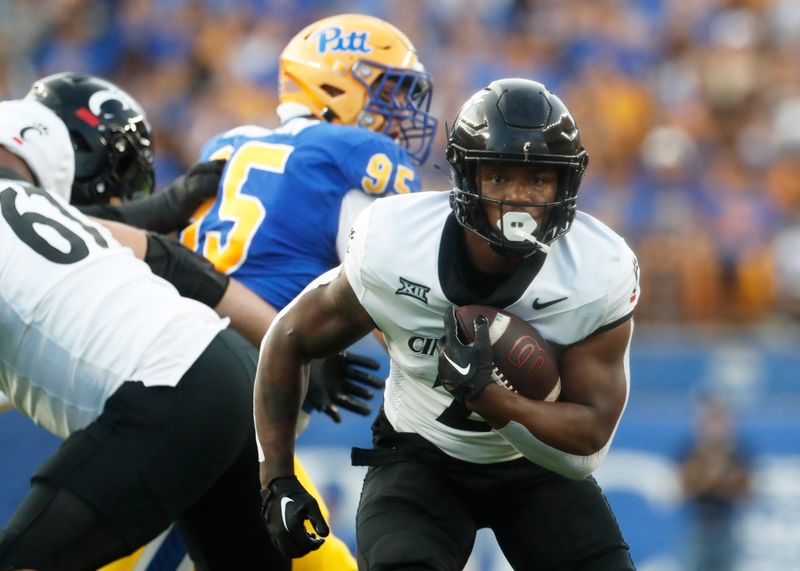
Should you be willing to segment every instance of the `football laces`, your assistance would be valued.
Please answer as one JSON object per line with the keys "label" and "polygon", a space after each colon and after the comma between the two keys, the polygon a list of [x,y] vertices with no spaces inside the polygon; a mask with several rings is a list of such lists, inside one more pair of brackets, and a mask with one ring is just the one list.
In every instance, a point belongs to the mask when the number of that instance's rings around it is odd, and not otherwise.
{"label": "football laces", "polygon": [[511,383],[505,376],[499,368],[495,365],[492,370],[492,378],[494,382],[502,386],[506,389],[513,392],[518,393],[518,392]]}

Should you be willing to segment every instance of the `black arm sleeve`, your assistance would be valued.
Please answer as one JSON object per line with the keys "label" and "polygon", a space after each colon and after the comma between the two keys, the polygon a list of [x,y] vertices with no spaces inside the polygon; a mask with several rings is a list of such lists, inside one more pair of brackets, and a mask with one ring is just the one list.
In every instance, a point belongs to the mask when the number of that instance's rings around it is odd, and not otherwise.
{"label": "black arm sleeve", "polygon": [[101,204],[93,204],[89,205],[76,205],[79,211],[85,215],[100,219],[118,222],[124,222],[122,216],[117,207]]}
{"label": "black arm sleeve", "polygon": [[198,196],[196,201],[186,201],[190,198],[184,187],[185,175],[182,175],[162,191],[142,200],[127,202],[116,207],[123,222],[135,227],[164,234],[177,231],[183,228],[194,211],[201,205],[205,198]]}
{"label": "black arm sleeve", "polygon": [[150,267],[153,273],[165,279],[174,285],[182,296],[197,300],[213,308],[219,303],[227,289],[230,280],[229,276],[216,270],[211,262],[174,240],[152,233],[148,233],[147,242],[147,250],[144,260]]}
{"label": "black arm sleeve", "polygon": [[78,207],[83,214],[106,220],[121,222],[142,229],[165,234],[181,230],[186,224],[193,211],[200,206],[205,198],[191,204],[186,204],[185,198],[186,194],[182,189],[184,174],[162,191],[145,199],[128,202],[115,206],[98,204],[82,205]]}
{"label": "black arm sleeve", "polygon": [[200,206],[207,200],[216,197],[219,183],[226,161],[222,160],[195,163],[185,174],[178,177],[162,191],[145,199],[126,203],[114,207],[105,205],[101,206],[94,205],[80,208],[83,213],[96,217],[125,223],[135,227],[164,234],[181,230]]}

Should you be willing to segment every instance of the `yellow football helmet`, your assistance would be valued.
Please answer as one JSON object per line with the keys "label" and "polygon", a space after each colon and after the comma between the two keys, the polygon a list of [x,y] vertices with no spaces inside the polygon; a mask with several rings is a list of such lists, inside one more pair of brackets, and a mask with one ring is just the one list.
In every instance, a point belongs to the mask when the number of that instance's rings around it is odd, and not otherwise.
{"label": "yellow football helmet", "polygon": [[429,154],[437,122],[429,113],[432,91],[431,78],[419,61],[414,46],[405,34],[381,19],[359,14],[341,14],[320,20],[306,27],[287,44],[280,57],[280,101],[299,103],[309,108],[315,116],[331,122],[362,127],[387,134],[401,143],[416,162],[422,164]]}

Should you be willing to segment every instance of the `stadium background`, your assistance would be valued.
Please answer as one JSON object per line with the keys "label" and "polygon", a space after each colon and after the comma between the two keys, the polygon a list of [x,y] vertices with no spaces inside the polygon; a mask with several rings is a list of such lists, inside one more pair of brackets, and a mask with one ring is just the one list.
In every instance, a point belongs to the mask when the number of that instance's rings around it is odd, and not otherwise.
{"label": "stadium background", "polygon": [[[800,327],[800,30],[800,4],[793,0],[442,0],[393,2],[301,0],[2,0],[0,10],[0,98],[21,97],[36,77],[68,69],[103,75],[127,89],[147,110],[156,132],[157,184],[164,185],[196,159],[200,147],[211,134],[245,122],[275,127],[277,56],[292,34],[319,17],[346,11],[369,13],[389,20],[410,35],[434,81],[434,113],[445,123],[467,96],[496,77],[521,76],[543,81],[571,106],[592,159],[578,204],[619,231],[639,254],[643,290],[631,359],[632,395],[609,458],[598,474],[643,571],[674,571],[681,568],[687,518],[674,469],[689,434],[697,394],[711,392],[725,397],[733,404],[740,432],[755,454],[755,494],[742,517],[745,557],[741,569],[747,571],[800,569]],[[348,447],[368,444],[368,420],[349,418],[339,427],[319,417],[301,438],[300,454],[331,502],[338,534],[350,542],[362,472],[348,466]],[[58,442],[16,413],[0,415],[0,522],[5,522],[26,489],[28,475]],[[422,170],[426,189],[448,188],[443,126],[430,160]],[[480,571],[505,570],[490,537],[481,536],[471,566]],[[362,348],[380,354],[369,341]]]}

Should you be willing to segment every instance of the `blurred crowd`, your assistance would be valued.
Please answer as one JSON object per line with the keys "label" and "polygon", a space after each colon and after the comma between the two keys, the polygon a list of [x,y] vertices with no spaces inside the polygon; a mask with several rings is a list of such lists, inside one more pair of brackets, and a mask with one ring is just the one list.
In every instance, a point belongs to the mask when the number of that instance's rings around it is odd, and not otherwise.
{"label": "blurred crowd", "polygon": [[[163,185],[196,160],[201,146],[212,134],[243,123],[276,126],[278,54],[290,37],[311,21],[338,12],[363,12],[389,20],[409,35],[434,79],[434,111],[444,125],[468,95],[498,77],[519,76],[540,80],[563,98],[577,118],[591,161],[578,204],[619,231],[639,254],[643,280],[639,319],[657,322],[761,323],[800,315],[800,195],[800,1],[787,0],[383,0],[14,0],[0,4],[0,98],[21,97],[36,77],[65,70],[92,72],[120,84],[144,105],[156,130],[157,184]],[[426,189],[443,190],[450,186],[443,152],[445,130],[441,127],[435,148],[423,172]]]}

